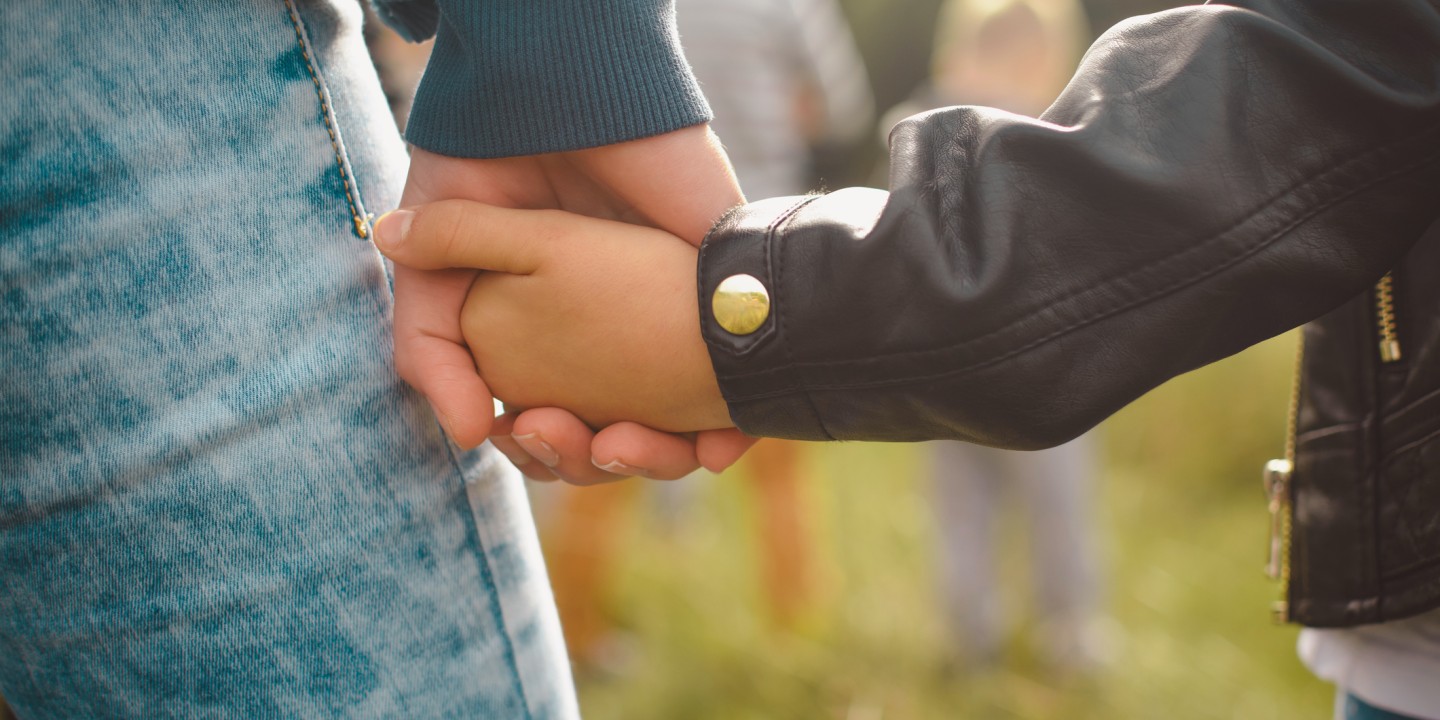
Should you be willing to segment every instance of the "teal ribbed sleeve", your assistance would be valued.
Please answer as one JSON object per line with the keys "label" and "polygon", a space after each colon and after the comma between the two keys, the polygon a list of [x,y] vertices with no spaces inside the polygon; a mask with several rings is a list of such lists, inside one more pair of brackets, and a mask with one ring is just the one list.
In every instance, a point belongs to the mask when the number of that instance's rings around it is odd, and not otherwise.
{"label": "teal ribbed sleeve", "polygon": [[655,135],[710,120],[710,111],[682,54],[674,21],[673,0],[453,0],[397,2],[378,2],[388,23],[401,27],[408,36],[424,35],[433,22],[436,38],[435,50],[417,91],[407,128],[407,139],[416,146],[445,155],[484,158],[573,150]]}

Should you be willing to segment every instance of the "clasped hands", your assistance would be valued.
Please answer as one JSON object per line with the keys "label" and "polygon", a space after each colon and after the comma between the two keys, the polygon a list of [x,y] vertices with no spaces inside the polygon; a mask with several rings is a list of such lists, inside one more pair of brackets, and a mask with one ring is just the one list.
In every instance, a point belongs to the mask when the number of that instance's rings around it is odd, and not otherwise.
{"label": "clasped hands", "polygon": [[[382,217],[376,227],[376,246],[395,263],[395,355],[398,374],[430,400],[444,429],[458,446],[473,447],[488,437],[529,478],[591,484],[637,475],[658,479],[679,478],[701,465],[717,471],[736,461],[753,442],[733,428],[700,334],[695,279],[697,246],[714,221],[743,199],[720,144],[703,124],[640,140],[566,153],[483,160],[452,158],[414,149],[401,208]],[[494,418],[492,396],[505,402],[507,413]]]}

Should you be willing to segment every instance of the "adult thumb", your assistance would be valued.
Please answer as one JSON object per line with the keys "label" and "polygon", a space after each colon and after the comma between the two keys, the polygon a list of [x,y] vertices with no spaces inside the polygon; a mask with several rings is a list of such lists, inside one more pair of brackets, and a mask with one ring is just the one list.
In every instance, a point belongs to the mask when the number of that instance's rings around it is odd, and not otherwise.
{"label": "adult thumb", "polygon": [[388,212],[376,222],[375,245],[384,255],[398,264],[417,269],[468,268],[518,274],[529,274],[539,267],[541,256],[539,241],[556,236],[555,218],[542,211],[513,210],[465,200],[445,200]]}

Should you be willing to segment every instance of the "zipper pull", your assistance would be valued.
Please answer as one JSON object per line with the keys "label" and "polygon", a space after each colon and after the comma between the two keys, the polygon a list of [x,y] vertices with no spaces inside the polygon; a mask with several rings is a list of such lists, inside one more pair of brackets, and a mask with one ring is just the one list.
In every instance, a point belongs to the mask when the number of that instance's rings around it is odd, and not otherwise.
{"label": "zipper pull", "polygon": [[1294,463],[1285,459],[1274,459],[1266,463],[1263,474],[1263,486],[1268,502],[1268,510],[1270,514],[1270,528],[1268,561],[1265,566],[1266,575],[1273,580],[1282,580],[1285,550],[1286,520],[1285,516],[1289,497],[1289,485]]}
{"label": "zipper pull", "polygon": [[1271,611],[1273,623],[1283,624],[1289,621],[1289,612],[1287,599],[1289,576],[1288,557],[1290,541],[1290,512],[1291,482],[1293,474],[1293,462],[1287,458],[1268,461],[1264,468],[1263,483],[1271,516],[1269,554],[1265,570],[1267,575],[1281,584],[1281,599],[1272,603]]}

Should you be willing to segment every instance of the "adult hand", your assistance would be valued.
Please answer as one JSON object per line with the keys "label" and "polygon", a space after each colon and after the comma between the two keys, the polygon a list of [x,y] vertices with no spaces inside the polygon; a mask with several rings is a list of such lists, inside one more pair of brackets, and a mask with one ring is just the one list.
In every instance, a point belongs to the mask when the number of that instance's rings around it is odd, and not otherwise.
{"label": "adult hand", "polygon": [[561,477],[572,484],[589,485],[636,476],[659,480],[680,479],[700,466],[717,473],[737,461],[756,441],[732,428],[679,435],[660,432],[633,422],[619,422],[594,432],[573,414],[556,408],[540,408],[517,413],[508,412],[496,419],[491,439],[529,477],[540,480]]}
{"label": "adult hand", "polygon": [[[572,415],[553,408],[503,417],[494,429],[489,389],[476,370],[460,329],[460,307],[477,271],[465,269],[420,270],[395,266],[396,315],[395,320],[396,359],[399,375],[429,398],[449,436],[462,447],[476,446],[487,436],[530,477],[551,480],[558,474],[575,482],[598,482],[619,477],[596,466],[646,468],[656,477],[678,476],[702,463],[713,470],[725,467],[741,455],[751,442],[734,430],[700,434],[693,442],[630,424],[613,425],[597,435]],[[415,149],[402,203],[406,206],[450,198],[468,198],[509,208],[562,208],[591,215],[653,224],[697,245],[716,217],[743,200],[722,150],[706,126],[697,126],[654,137],[587,150],[528,157],[479,160],[453,158]],[[536,451],[542,463],[525,449]]]}

